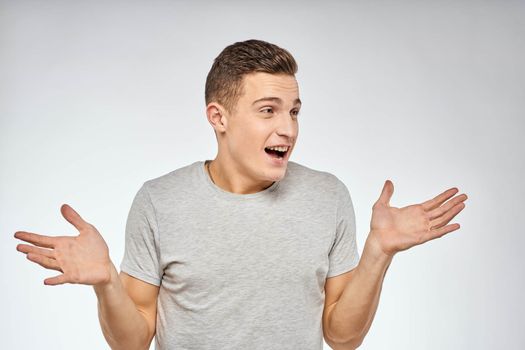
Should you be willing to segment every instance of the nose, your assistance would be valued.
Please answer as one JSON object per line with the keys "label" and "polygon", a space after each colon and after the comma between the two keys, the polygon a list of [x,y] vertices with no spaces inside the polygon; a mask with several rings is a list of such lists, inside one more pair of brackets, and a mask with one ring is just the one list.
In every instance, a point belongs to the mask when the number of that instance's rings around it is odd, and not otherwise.
{"label": "nose", "polygon": [[289,138],[293,141],[296,137],[297,136],[298,128],[297,121],[292,118],[292,116],[286,114],[282,114],[278,119],[278,123],[276,133],[280,136],[284,136]]}

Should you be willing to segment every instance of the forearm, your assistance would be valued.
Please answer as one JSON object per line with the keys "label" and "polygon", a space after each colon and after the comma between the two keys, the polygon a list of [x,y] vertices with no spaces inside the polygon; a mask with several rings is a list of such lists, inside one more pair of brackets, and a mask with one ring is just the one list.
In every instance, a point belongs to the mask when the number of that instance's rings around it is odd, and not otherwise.
{"label": "forearm", "polygon": [[93,286],[98,299],[98,311],[99,319],[102,330],[107,342],[113,350],[122,349],[148,349],[151,341],[146,320],[140,313],[132,300],[126,292],[122,283],[113,264],[111,267],[111,278],[110,282],[103,286]]}
{"label": "forearm", "polygon": [[330,334],[335,343],[343,345],[342,348],[348,349],[352,349],[359,346],[369,329],[371,325],[377,309],[378,305],[384,277],[393,258],[382,254],[371,239],[367,239],[359,264],[356,268],[354,275],[345,288],[338,301],[332,310],[329,319],[329,329],[328,334]]}

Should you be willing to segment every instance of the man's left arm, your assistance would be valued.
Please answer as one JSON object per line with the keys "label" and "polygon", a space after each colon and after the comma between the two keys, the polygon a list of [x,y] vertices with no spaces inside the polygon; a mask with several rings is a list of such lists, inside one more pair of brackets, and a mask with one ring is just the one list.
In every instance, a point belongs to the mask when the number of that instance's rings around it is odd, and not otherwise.
{"label": "man's left arm", "polygon": [[373,207],[371,223],[371,230],[367,238],[359,264],[355,269],[348,273],[348,277],[338,276],[330,279],[340,278],[340,282],[345,281],[343,285],[334,280],[326,284],[326,295],[339,295],[336,301],[325,306],[323,323],[325,339],[334,350],[348,350],[357,348],[361,344],[371,325],[377,309],[382,286],[385,275],[395,254],[399,252],[442,236],[460,228],[459,224],[448,224],[465,206],[464,202],[468,197],[464,194],[452,197],[458,192],[458,188],[452,188],[425,202],[401,208],[390,207],[389,202],[394,190],[392,182],[387,180],[384,186],[380,197]]}
{"label": "man's left arm", "polygon": [[[342,286],[343,290],[338,300],[326,306],[325,339],[334,350],[356,349],[361,344],[372,323],[378,304],[384,278],[392,259],[392,258],[378,252],[368,238],[359,263],[359,265],[349,273],[349,277],[337,276],[329,280],[334,280],[338,278],[346,279],[346,284]],[[329,285],[337,285],[338,281],[329,281],[327,285],[327,295],[334,293],[329,290]]]}

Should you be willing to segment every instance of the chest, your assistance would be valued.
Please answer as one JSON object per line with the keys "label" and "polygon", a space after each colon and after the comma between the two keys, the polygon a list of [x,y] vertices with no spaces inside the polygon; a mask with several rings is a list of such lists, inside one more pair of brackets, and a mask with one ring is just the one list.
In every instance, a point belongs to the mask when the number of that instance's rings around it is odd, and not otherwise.
{"label": "chest", "polygon": [[276,206],[270,204],[266,206],[212,206],[204,209],[189,205],[171,213],[160,227],[161,263],[164,273],[164,281],[192,291],[202,291],[233,287],[246,289],[259,284],[266,287],[287,285],[302,288],[315,286],[322,289],[328,269],[328,254],[335,234],[334,213],[330,206],[313,206],[306,203],[297,203],[293,206]]}

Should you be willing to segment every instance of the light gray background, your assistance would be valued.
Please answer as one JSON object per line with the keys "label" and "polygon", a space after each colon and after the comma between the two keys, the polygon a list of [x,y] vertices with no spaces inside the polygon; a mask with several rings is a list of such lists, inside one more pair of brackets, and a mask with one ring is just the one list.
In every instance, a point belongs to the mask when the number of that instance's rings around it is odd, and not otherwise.
{"label": "light gray background", "polygon": [[98,325],[95,295],[91,287],[72,285],[53,287],[43,285],[43,279],[56,274],[24,259],[15,249],[14,231],[25,230],[53,235],[76,235],[76,230],[60,216],[59,206],[67,202],[99,229],[107,241],[114,264],[119,264],[123,254],[125,220],[134,195],[144,181],[195,161],[214,158],[216,150],[215,138],[204,114],[204,81],[213,59],[227,44],[251,38],[268,40],[289,49],[299,62],[299,80],[303,105],[298,143],[291,160],[338,175],[349,188],[355,205],[360,253],[367,235],[372,207],[387,177],[396,185],[391,205],[403,206],[426,200],[454,185],[470,196],[465,210],[452,222],[459,222],[463,228],[440,239],[398,254],[388,272],[376,318],[361,349],[525,349],[523,288],[525,279],[523,258],[524,164],[523,122],[525,102],[524,1],[439,1],[259,2],[121,1],[1,1],[0,8],[0,134],[1,319],[2,349],[108,349]]}

